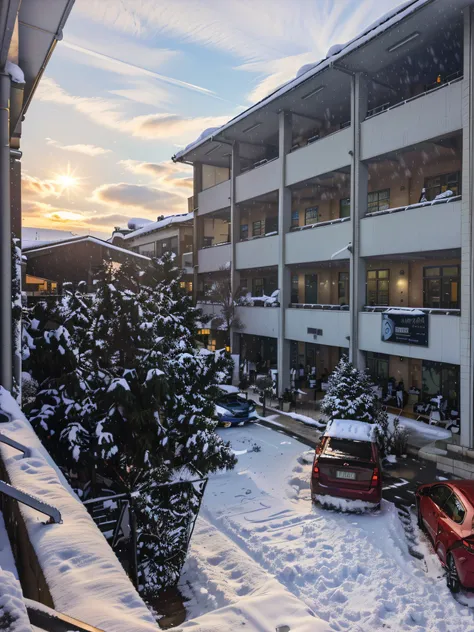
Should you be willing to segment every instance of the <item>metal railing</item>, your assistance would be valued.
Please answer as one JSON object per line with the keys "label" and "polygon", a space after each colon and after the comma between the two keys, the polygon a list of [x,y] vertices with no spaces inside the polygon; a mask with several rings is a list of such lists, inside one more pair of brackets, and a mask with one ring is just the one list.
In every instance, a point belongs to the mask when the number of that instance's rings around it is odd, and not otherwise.
{"label": "metal railing", "polygon": [[435,206],[443,204],[448,204],[462,199],[462,195],[452,195],[452,196],[436,199],[431,201],[421,202],[405,206],[391,208],[372,212],[367,212],[363,219],[371,217],[395,213],[420,208],[431,206]]}
{"label": "metal railing", "polygon": [[290,232],[295,232],[303,230],[310,229],[317,227],[327,226],[329,225],[342,223],[350,220],[350,217],[345,217],[343,218],[338,218],[321,222],[317,222],[313,224],[309,224],[301,226],[295,226],[290,228]]}
{"label": "metal railing", "polygon": [[299,303],[290,303],[288,308],[303,309],[323,310],[328,311],[349,311],[349,305],[329,304],[321,304]]}
{"label": "metal railing", "polygon": [[460,316],[461,312],[461,308],[437,308],[415,307],[389,306],[364,306],[363,309],[364,312],[375,312],[382,313],[388,310],[399,311],[415,311],[413,312],[420,311],[426,314],[435,315],[451,315]]}

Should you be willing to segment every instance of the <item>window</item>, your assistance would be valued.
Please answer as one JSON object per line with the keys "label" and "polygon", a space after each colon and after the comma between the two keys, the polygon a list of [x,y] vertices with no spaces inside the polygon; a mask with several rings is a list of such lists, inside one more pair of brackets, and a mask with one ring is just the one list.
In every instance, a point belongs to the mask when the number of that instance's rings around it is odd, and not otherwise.
{"label": "window", "polygon": [[389,270],[369,270],[367,273],[367,304],[373,306],[389,306]]}
{"label": "window", "polygon": [[451,489],[444,485],[438,485],[440,486],[435,486],[431,489],[430,493],[430,497],[435,504],[439,507],[442,508],[442,507],[451,494]]}
{"label": "window", "polygon": [[207,348],[211,351],[216,351],[216,339],[213,339],[209,340]]}
{"label": "window", "polygon": [[139,245],[138,248],[138,253],[142,255],[150,257],[154,257],[155,255],[155,244],[153,243],[149,243],[147,244]]}
{"label": "window", "polygon": [[248,238],[248,224],[244,224],[240,226],[240,239],[241,241],[249,239]]}
{"label": "window", "polygon": [[297,209],[296,211],[292,211],[291,218],[291,228],[297,228],[299,225],[299,212]]}
{"label": "window", "polygon": [[267,217],[265,221],[265,234],[276,232],[278,231],[278,216],[270,216],[272,217]]}
{"label": "window", "polygon": [[299,301],[299,278],[298,274],[293,274],[291,278],[291,303],[298,303]]}
{"label": "window", "polygon": [[429,403],[432,398],[441,394],[448,403],[448,410],[459,410],[459,387],[460,369],[459,365],[429,361],[422,361],[422,395],[423,401]]}
{"label": "window", "polygon": [[318,304],[318,278],[317,274],[305,274],[305,304]]}
{"label": "window", "polygon": [[340,213],[339,217],[341,218],[350,217],[350,198],[344,198],[340,200]]}
{"label": "window", "polygon": [[375,383],[385,385],[387,384],[389,376],[389,355],[372,352],[367,352],[366,357],[367,369],[369,374]]}
{"label": "window", "polygon": [[314,224],[318,222],[318,207],[316,206],[317,207],[312,207],[305,209],[305,225],[309,225]]}
{"label": "window", "polygon": [[[170,252],[178,254],[178,246],[179,242],[177,236],[166,239],[160,240],[156,242],[156,256],[160,257],[166,252]],[[205,240],[210,238],[204,238]]]}
{"label": "window", "polygon": [[372,461],[372,444],[367,441],[357,441],[331,437],[326,439],[326,442],[322,454],[338,458],[344,458],[348,457],[365,461]]}
{"label": "window", "polygon": [[461,172],[459,171],[454,172],[432,177],[426,179],[424,184],[426,191],[426,197],[429,201],[434,200],[436,196],[448,190],[452,190],[454,195],[461,195]]}
{"label": "window", "polygon": [[242,296],[245,296],[248,292],[248,282],[247,278],[241,278],[240,281],[240,291]]}
{"label": "window", "polygon": [[338,301],[339,305],[349,305],[349,272],[339,272],[338,283]]}
{"label": "window", "polygon": [[254,278],[253,281],[253,288],[252,295],[255,297],[260,297],[264,295],[264,279],[262,278]]}
{"label": "window", "polygon": [[423,306],[430,308],[444,308],[459,309],[460,305],[460,295],[459,291],[460,283],[460,268],[457,264],[453,266],[432,266],[423,268]]}
{"label": "window", "polygon": [[368,213],[384,210],[390,208],[390,189],[385,189],[383,190],[375,191],[368,194]]}
{"label": "window", "polygon": [[212,246],[214,238],[213,236],[204,236],[203,239],[203,248],[209,247]]}
{"label": "window", "polygon": [[264,224],[265,223],[260,220],[256,221],[254,221],[252,225],[252,236],[260,236],[264,234]]}
{"label": "window", "polygon": [[459,499],[454,492],[447,498],[442,508],[448,517],[456,523],[459,524],[463,522],[466,512],[465,508]]}

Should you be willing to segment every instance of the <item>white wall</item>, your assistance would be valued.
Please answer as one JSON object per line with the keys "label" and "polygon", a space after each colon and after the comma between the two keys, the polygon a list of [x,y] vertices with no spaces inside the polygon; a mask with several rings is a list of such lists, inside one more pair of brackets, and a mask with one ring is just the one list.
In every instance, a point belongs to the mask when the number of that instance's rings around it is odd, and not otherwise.
{"label": "white wall", "polygon": [[438,89],[438,90],[375,116],[363,122],[361,126],[361,159],[363,160],[434,138],[462,129],[462,80],[452,84]]}
{"label": "white wall", "polygon": [[[334,224],[310,228],[302,230],[291,232],[285,235],[286,243],[286,264],[307,263],[322,261],[330,261],[332,255],[346,246],[352,241],[351,225],[351,220]],[[348,259],[350,254],[346,251],[337,257],[340,259]]]}
{"label": "white wall", "polygon": [[274,266],[278,265],[279,252],[278,249],[278,235],[263,237],[243,242],[236,243],[236,269],[245,269],[261,267]]}
{"label": "white wall", "polygon": [[435,315],[429,315],[429,347],[383,342],[381,338],[381,327],[382,313],[362,312],[359,318],[359,345],[361,350],[381,353],[403,357],[416,358],[454,364],[460,364],[460,320],[459,316]]}
{"label": "white wall", "polygon": [[352,146],[352,129],[349,127],[334,133],[315,142],[307,146],[294,151],[287,155],[286,172],[286,185],[288,186],[325,173],[350,165],[351,158],[349,152]]}
{"label": "white wall", "polygon": [[214,211],[223,209],[230,206],[230,179],[203,191],[198,194],[198,212],[200,216]]}
{"label": "white wall", "polygon": [[251,307],[243,306],[237,308],[236,313],[245,327],[239,333],[254,335],[265,336],[277,338],[280,325],[280,308],[274,307]]}
{"label": "white wall", "polygon": [[232,249],[230,244],[226,244],[198,250],[198,255],[199,273],[204,273],[218,271],[223,266],[228,265],[232,258]]}
{"label": "white wall", "polygon": [[236,202],[239,203],[252,198],[277,190],[279,186],[280,164],[280,159],[276,159],[268,163],[237,176],[236,181]]}
{"label": "white wall", "polygon": [[365,257],[372,256],[430,251],[457,248],[461,248],[461,201],[412,209],[395,213],[364,218],[361,222],[361,239],[360,243],[361,255]]}
{"label": "white wall", "polygon": [[[336,310],[332,311],[305,309],[286,308],[286,328],[285,335],[286,339],[319,344],[342,347],[348,347],[348,342],[347,338],[350,332],[350,315],[349,311],[342,311]],[[313,334],[307,334],[308,327],[322,329],[323,334],[315,339]]]}

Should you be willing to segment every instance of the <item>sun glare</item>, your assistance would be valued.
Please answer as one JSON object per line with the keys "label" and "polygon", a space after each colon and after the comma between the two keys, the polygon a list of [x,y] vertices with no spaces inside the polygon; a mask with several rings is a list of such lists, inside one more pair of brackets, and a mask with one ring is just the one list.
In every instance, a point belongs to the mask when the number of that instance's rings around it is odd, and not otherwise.
{"label": "sun glare", "polygon": [[54,174],[54,181],[58,186],[59,191],[58,191],[60,195],[65,192],[69,193],[70,192],[80,186],[82,179],[75,175],[75,170],[71,170],[69,163],[66,171],[62,173],[58,173]]}

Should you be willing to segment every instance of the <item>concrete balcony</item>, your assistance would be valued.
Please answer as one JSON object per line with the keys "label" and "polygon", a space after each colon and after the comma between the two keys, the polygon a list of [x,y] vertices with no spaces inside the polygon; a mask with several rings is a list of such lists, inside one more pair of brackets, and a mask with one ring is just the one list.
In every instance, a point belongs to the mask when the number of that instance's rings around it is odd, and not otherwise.
{"label": "concrete balcony", "polygon": [[222,308],[220,305],[206,302],[197,302],[196,307],[202,311],[204,317],[212,317],[212,318],[216,317],[221,316]]}
{"label": "concrete balcony", "polygon": [[350,157],[349,152],[352,147],[352,129],[348,127],[323,138],[313,143],[288,154],[286,158],[286,185],[290,186],[303,181],[350,165]]}
{"label": "concrete balcony", "polygon": [[382,341],[382,314],[374,312],[361,312],[359,319],[359,348],[364,351],[368,351],[408,358],[413,358],[455,364],[460,364],[460,317],[452,315],[430,314],[428,326],[428,347],[401,344]]}
{"label": "concrete balcony", "polygon": [[361,126],[361,159],[365,160],[425,141],[453,133],[462,129],[462,80],[458,80],[423,95],[397,105],[364,121]]}
{"label": "concrete balcony", "polygon": [[226,243],[199,250],[198,253],[198,257],[199,273],[204,273],[218,271],[223,267],[228,266],[232,258],[232,248],[230,243]]}
{"label": "concrete balcony", "polygon": [[[349,344],[348,338],[350,333],[350,316],[349,311],[337,310],[307,309],[287,308],[285,319],[285,338],[291,340],[341,347],[347,347]],[[313,330],[320,330],[321,333],[314,333]]]}
{"label": "concrete balcony", "polygon": [[403,209],[395,209],[363,218],[361,222],[361,236],[360,240],[361,256],[365,257],[461,248],[461,200],[457,199],[453,201],[439,203]]}
{"label": "concrete balcony", "polygon": [[277,338],[280,326],[280,315],[281,311],[279,307],[259,307],[241,306],[236,309],[236,313],[244,326],[244,327],[239,333]]}
{"label": "concrete balcony", "polygon": [[198,212],[200,216],[209,213],[226,208],[230,206],[230,180],[226,180],[226,181],[207,189],[198,194]]}
{"label": "concrete balcony", "polygon": [[247,241],[240,242],[236,244],[236,269],[241,269],[258,268],[278,265],[278,235],[271,235],[273,236],[255,238]]}
{"label": "concrete balcony", "polygon": [[236,179],[236,190],[235,194],[237,203],[257,197],[276,190],[279,188],[280,172],[280,159],[274,159],[261,166],[255,168],[240,175]]}
{"label": "concrete balcony", "polygon": [[[310,263],[331,260],[331,256],[349,244],[352,240],[351,227],[351,222],[348,220],[341,221],[336,219],[334,222],[328,223],[326,222],[302,229],[291,232],[285,235],[286,243],[286,264]],[[336,259],[349,259],[349,252],[346,250]]]}

